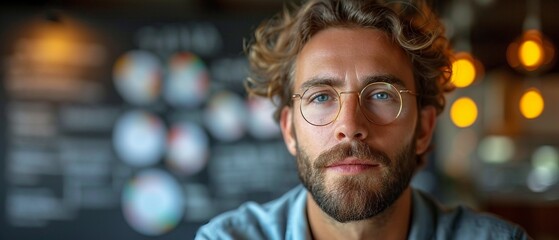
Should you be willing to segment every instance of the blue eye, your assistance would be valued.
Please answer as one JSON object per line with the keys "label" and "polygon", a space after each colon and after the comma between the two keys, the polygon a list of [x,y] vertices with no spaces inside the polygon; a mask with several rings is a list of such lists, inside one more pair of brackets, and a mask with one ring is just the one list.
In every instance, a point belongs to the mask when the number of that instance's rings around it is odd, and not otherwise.
{"label": "blue eye", "polygon": [[320,102],[325,102],[329,100],[330,98],[330,96],[326,94],[322,94],[315,96],[313,99],[313,101]]}
{"label": "blue eye", "polygon": [[304,98],[304,104],[309,105],[320,105],[323,107],[334,103],[337,102],[337,95],[338,95],[335,90],[331,86],[323,85],[317,85],[319,86],[314,86],[305,91],[303,98]]}
{"label": "blue eye", "polygon": [[391,95],[386,92],[377,92],[379,93],[374,93],[372,96],[373,99],[384,100],[389,99]]}

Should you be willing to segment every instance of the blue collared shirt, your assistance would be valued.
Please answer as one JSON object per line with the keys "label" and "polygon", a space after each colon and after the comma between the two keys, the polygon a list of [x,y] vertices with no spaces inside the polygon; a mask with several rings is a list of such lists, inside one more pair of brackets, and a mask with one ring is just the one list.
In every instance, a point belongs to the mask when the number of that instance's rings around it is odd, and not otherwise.
{"label": "blue collared shirt", "polygon": [[[199,229],[195,238],[196,240],[209,239],[285,239],[292,240],[311,239],[306,216],[306,206],[307,190],[300,184],[281,197],[269,203],[262,205],[253,202],[245,203],[237,209],[221,214]],[[413,190],[413,216],[408,239],[492,239],[530,239],[523,229],[518,226],[488,214],[479,213],[464,207],[459,207],[451,209],[445,209],[437,202],[418,190]]]}

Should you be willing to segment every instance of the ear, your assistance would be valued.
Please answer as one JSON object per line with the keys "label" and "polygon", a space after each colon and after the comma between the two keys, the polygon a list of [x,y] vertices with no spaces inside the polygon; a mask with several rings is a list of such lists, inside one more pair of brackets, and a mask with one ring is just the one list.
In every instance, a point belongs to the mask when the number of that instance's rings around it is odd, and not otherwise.
{"label": "ear", "polygon": [[432,106],[424,106],[420,111],[419,118],[420,116],[420,121],[417,127],[416,132],[416,155],[420,155],[426,152],[428,149],[433,135],[436,122],[436,109]]}
{"label": "ear", "polygon": [[292,108],[286,107],[284,107],[281,112],[280,119],[280,126],[282,133],[284,141],[288,150],[291,154],[295,156],[296,154],[296,138],[294,134],[293,123]]}

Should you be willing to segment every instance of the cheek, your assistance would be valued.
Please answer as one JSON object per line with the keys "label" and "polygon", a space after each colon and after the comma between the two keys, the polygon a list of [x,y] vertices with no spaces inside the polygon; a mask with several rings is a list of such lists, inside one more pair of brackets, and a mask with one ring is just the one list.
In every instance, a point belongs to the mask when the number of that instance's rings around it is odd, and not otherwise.
{"label": "cheek", "polygon": [[310,125],[302,119],[303,123],[299,123],[295,122],[295,128],[298,148],[303,150],[311,159],[315,159],[320,153],[332,147],[336,144],[332,142],[333,138],[334,140],[332,131],[327,127],[318,127]]}
{"label": "cheek", "polygon": [[415,124],[416,123],[414,119],[399,119],[391,124],[387,126],[376,127],[372,127],[369,133],[372,142],[372,146],[389,153],[390,157],[394,157],[394,153],[402,148],[402,146],[408,145],[410,142],[414,141],[415,129],[416,129]]}

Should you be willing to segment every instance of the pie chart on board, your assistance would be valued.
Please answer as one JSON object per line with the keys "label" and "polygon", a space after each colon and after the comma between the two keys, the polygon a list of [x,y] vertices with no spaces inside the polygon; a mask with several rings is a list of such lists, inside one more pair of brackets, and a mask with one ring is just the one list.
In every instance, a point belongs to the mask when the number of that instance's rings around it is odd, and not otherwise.
{"label": "pie chart on board", "polygon": [[272,138],[280,136],[280,129],[278,123],[274,120],[273,116],[275,108],[276,108],[272,101],[266,98],[260,97],[252,97],[248,99],[247,104],[249,113],[249,118],[248,131],[254,138],[263,140]]}
{"label": "pie chart on board", "polygon": [[125,101],[133,105],[140,105],[142,106],[154,103],[159,97],[161,92],[162,72],[162,65],[159,59],[153,54],[149,52],[141,50],[134,50],[129,52],[128,52],[118,58],[113,68],[113,79],[116,89]]}
{"label": "pie chart on board", "polygon": [[129,165],[136,167],[143,167],[152,165],[158,162],[164,153],[166,142],[166,129],[162,120],[157,116],[148,112],[138,110],[134,110],[126,113],[117,120],[113,132],[113,143],[116,154],[122,160]]}
{"label": "pie chart on board", "polygon": [[184,122],[173,125],[170,129],[168,134],[167,157],[167,162],[172,169],[186,175],[191,175],[200,171],[206,164],[209,153],[209,140],[207,135],[199,125],[188,122]]}
{"label": "pie chart on board", "polygon": [[163,97],[171,106],[178,107],[194,108],[197,107],[206,100],[210,83],[209,74],[205,65],[199,57],[190,53],[185,52],[181,53],[177,53],[170,58],[168,65],[168,70],[164,85],[164,92]]}
{"label": "pie chart on board", "polygon": [[208,104],[204,115],[208,129],[212,136],[221,141],[226,142],[231,142],[236,141],[242,138],[246,131],[246,124],[247,112],[245,103],[239,95],[230,91],[224,90],[215,94],[211,97]]}
{"label": "pie chart on board", "polygon": [[184,211],[184,195],[180,184],[168,172],[158,169],[147,169],[140,172],[125,184],[122,194],[122,207],[124,216],[126,221],[133,229],[142,234],[150,236],[155,236],[163,234],[175,228],[183,217]]}

